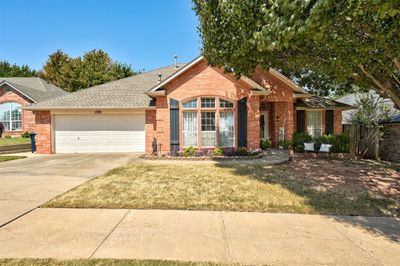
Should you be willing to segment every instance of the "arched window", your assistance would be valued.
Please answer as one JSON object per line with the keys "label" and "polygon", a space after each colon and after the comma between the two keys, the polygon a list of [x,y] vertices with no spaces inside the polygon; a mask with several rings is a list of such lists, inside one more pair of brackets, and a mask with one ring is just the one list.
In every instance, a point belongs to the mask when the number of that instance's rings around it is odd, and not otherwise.
{"label": "arched window", "polygon": [[5,103],[1,103],[0,106],[0,121],[4,126],[5,131],[20,131],[22,128],[22,109],[20,104],[15,102],[7,102]]}

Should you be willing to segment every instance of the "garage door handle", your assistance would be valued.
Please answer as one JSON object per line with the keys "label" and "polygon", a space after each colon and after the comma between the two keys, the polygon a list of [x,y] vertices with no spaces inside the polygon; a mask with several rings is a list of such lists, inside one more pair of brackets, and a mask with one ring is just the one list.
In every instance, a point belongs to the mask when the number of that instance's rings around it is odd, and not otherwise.
{"label": "garage door handle", "polygon": [[77,139],[80,140],[79,136]]}

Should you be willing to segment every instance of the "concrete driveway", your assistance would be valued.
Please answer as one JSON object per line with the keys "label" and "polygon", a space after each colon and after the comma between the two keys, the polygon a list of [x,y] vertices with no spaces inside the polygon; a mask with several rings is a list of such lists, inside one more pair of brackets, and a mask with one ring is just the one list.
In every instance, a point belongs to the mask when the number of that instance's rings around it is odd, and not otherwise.
{"label": "concrete driveway", "polygon": [[5,162],[0,163],[0,227],[7,223],[37,207],[58,195],[63,193],[82,183],[111,169],[134,160],[138,154],[128,153],[108,153],[106,154],[68,154],[46,155],[38,155],[23,159]]}

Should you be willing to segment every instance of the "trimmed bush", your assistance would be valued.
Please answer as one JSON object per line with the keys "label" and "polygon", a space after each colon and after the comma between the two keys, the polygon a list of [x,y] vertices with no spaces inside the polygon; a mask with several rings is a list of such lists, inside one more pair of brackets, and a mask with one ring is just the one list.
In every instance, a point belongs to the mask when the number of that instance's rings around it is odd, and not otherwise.
{"label": "trimmed bush", "polygon": [[185,157],[196,156],[197,152],[195,148],[191,146],[184,148],[183,153],[183,154]]}
{"label": "trimmed bush", "polygon": [[331,149],[332,152],[335,153],[349,153],[350,151],[350,144],[351,140],[349,136],[347,134],[341,133],[343,134],[335,135],[334,138],[333,145]]}
{"label": "trimmed bush", "polygon": [[312,136],[305,132],[302,132],[298,133],[294,133],[292,143],[293,147],[296,152],[304,152],[304,144],[305,142],[309,142],[313,140]]}
{"label": "trimmed bush", "polygon": [[29,138],[30,136],[29,132],[27,131],[26,131],[20,136],[24,138]]}
{"label": "trimmed bush", "polygon": [[290,140],[284,139],[285,140],[280,140],[279,142],[279,146],[283,147],[282,148],[287,150],[291,144],[292,142]]}
{"label": "trimmed bush", "polygon": [[243,147],[238,147],[236,151],[236,155],[240,156],[244,156],[248,155],[248,153],[247,148]]}
{"label": "trimmed bush", "polygon": [[223,149],[216,147],[218,148],[215,148],[213,152],[215,156],[222,156],[223,154]]}
{"label": "trimmed bush", "polygon": [[260,148],[263,150],[265,150],[272,147],[272,143],[270,139],[266,138],[268,139],[263,138],[261,139],[260,140]]}

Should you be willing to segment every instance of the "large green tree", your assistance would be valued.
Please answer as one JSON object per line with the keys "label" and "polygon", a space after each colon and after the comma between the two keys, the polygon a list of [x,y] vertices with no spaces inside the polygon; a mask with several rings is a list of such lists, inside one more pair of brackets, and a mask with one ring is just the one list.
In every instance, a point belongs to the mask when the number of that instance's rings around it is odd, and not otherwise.
{"label": "large green tree", "polygon": [[37,76],[38,72],[25,65],[19,66],[15,64],[10,64],[9,62],[5,60],[1,60],[0,63],[0,77],[33,77]]}
{"label": "large green tree", "polygon": [[136,74],[130,65],[125,64],[118,62],[114,62],[108,54],[101,50],[95,50],[97,49],[86,52],[82,57],[71,58],[60,50],[50,55],[41,72],[41,77],[66,90],[67,91],[71,92],[101,84],[118,79],[128,77]]}
{"label": "large green tree", "polygon": [[[238,73],[250,74],[258,64],[265,68],[274,67],[279,69],[289,76],[294,76],[301,80],[308,77],[307,86],[317,90],[323,83],[331,82],[333,90],[348,89],[355,85],[362,87],[372,87],[382,96],[391,98],[397,107],[400,107],[400,0],[228,0],[193,0],[195,9],[200,21],[199,31],[203,41],[203,54],[212,65],[225,67]],[[303,73],[311,73],[313,77],[308,76]]]}

